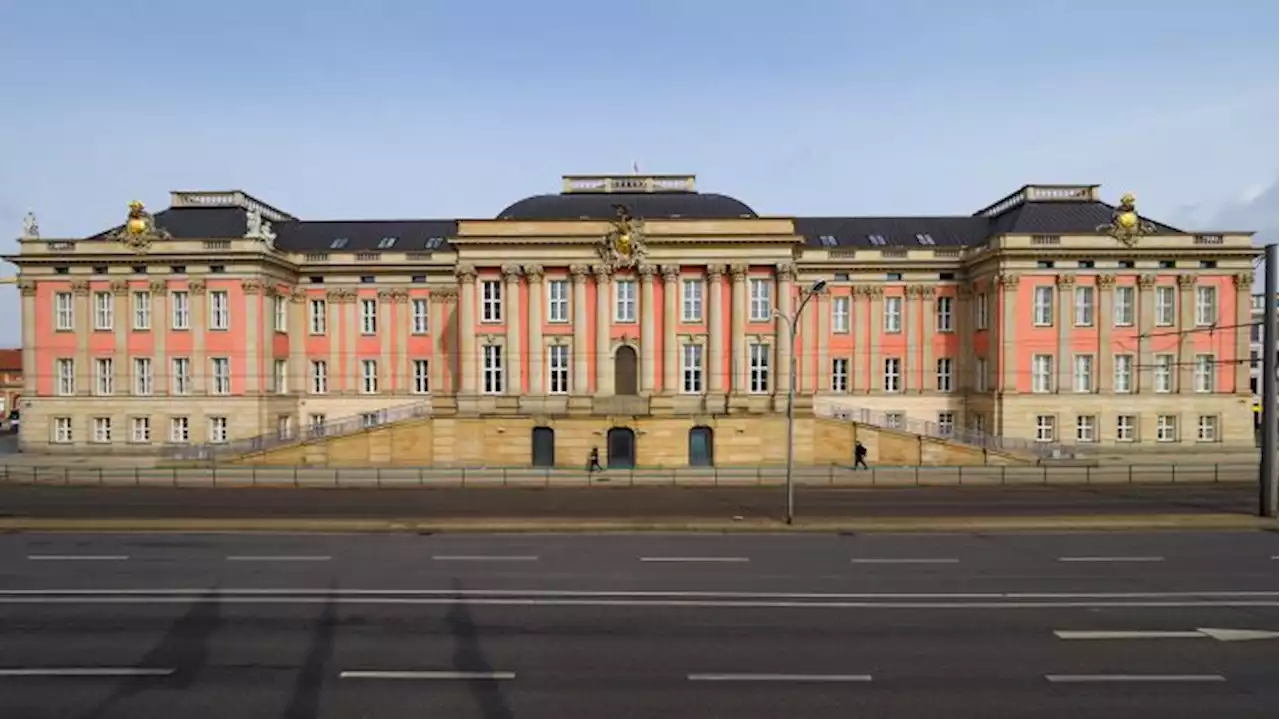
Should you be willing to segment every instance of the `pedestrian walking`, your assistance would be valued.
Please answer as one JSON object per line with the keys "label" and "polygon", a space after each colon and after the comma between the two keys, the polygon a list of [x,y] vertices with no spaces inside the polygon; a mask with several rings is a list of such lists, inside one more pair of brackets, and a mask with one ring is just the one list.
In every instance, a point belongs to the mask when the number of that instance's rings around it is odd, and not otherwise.
{"label": "pedestrian walking", "polygon": [[590,450],[588,464],[588,472],[603,471],[603,468],[600,463],[599,447],[594,447]]}
{"label": "pedestrian walking", "polygon": [[854,454],[855,459],[854,468],[855,472],[860,465],[864,469],[869,470],[866,460],[867,450],[863,444],[860,442],[856,442]]}

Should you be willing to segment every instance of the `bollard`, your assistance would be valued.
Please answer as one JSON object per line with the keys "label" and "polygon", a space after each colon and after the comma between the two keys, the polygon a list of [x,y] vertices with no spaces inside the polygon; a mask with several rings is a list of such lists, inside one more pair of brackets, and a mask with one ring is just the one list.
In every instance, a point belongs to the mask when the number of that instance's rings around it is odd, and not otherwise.
{"label": "bollard", "polygon": [[212,486],[217,487],[217,467],[215,463],[212,467]]}
{"label": "bollard", "polygon": [[508,469],[504,466],[501,470],[502,486],[506,487],[508,483]]}
{"label": "bollard", "polygon": [[1219,464],[1215,462],[1214,467],[1214,483],[1219,483]]}
{"label": "bollard", "polygon": [[299,478],[298,469],[296,465],[293,468],[293,483],[295,488],[299,487]]}
{"label": "bollard", "polygon": [[1171,465],[1171,483],[1176,483],[1176,473],[1177,463]]}
{"label": "bollard", "polygon": [[1091,484],[1091,468],[1090,464],[1085,466],[1086,472],[1086,485]]}
{"label": "bollard", "polygon": [[1007,465],[1001,465],[1001,470],[1000,474],[1001,480],[1001,485],[1004,486],[1007,482]]}
{"label": "bollard", "polygon": [[959,486],[963,486],[963,465],[957,465],[957,483]]}
{"label": "bollard", "polygon": [[1133,481],[1133,465],[1131,464],[1127,466],[1127,470],[1128,484],[1132,485]]}
{"label": "bollard", "polygon": [[69,484],[69,468],[64,465],[63,470],[64,484]]}
{"label": "bollard", "polygon": [[466,486],[466,481],[467,473],[465,465],[461,470],[461,485],[464,489]]}
{"label": "bollard", "polygon": [[914,485],[918,487],[920,482],[919,465],[913,466]]}

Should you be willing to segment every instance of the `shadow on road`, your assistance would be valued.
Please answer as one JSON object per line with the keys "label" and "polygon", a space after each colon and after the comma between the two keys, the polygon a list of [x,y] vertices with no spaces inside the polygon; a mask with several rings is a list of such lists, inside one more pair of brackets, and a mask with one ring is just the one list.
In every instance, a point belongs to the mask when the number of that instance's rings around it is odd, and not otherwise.
{"label": "shadow on road", "polygon": [[335,634],[338,623],[335,598],[337,589],[337,582],[331,582],[329,595],[320,617],[313,627],[310,645],[294,683],[290,701],[282,715],[282,719],[314,719],[319,716],[320,696],[324,683],[326,669],[332,654]]}
{"label": "shadow on road", "polygon": [[[480,643],[479,631],[465,603],[453,603],[445,619],[454,641],[452,661],[454,671],[488,673],[494,670],[485,658]],[[497,683],[491,680],[470,680],[468,686],[484,719],[510,719],[514,716]],[[455,592],[463,589],[456,579],[452,582]]]}

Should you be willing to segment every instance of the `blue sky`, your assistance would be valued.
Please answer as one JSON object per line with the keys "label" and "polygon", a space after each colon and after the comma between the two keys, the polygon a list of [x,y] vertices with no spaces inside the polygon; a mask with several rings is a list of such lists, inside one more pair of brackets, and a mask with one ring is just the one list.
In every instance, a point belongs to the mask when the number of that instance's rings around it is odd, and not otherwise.
{"label": "blue sky", "polygon": [[[116,223],[130,198],[163,208],[169,189],[243,189],[304,218],[487,217],[521,196],[557,190],[560,174],[628,171],[697,172],[701,188],[735,195],[765,214],[925,214],[971,212],[1028,182],[1100,182],[1108,199],[1132,189],[1145,213],[1189,225],[1274,218],[1278,147],[1277,6],[1274,2],[996,0],[883,2],[796,0],[784,3],[702,1],[382,2],[157,2],[145,0],[0,0],[0,230],[7,252],[28,208],[37,212],[45,236],[82,236]],[[0,313],[0,342],[18,340],[13,313]]]}

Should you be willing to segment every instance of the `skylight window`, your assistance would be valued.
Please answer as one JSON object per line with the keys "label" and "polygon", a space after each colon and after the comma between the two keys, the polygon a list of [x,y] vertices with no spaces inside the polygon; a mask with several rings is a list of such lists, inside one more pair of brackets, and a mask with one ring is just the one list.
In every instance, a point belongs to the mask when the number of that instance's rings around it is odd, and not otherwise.
{"label": "skylight window", "polygon": [[885,246],[887,242],[884,236],[879,234],[872,234],[868,235],[868,239],[873,246]]}
{"label": "skylight window", "polygon": [[343,237],[333,238],[330,245],[330,249],[341,249],[347,246],[348,242],[348,238]]}
{"label": "skylight window", "polygon": [[917,242],[922,245],[934,245],[936,244],[934,240],[930,234],[926,233],[920,233],[915,235]]}
{"label": "skylight window", "polygon": [[391,248],[396,242],[398,238],[391,236],[380,238],[377,247],[379,249],[384,249]]}
{"label": "skylight window", "polygon": [[443,243],[443,237],[428,237],[425,243],[425,249],[432,250],[440,248]]}
{"label": "skylight window", "polygon": [[820,242],[823,247],[833,247],[837,246],[837,240],[835,236],[827,234],[824,234],[819,237]]}

